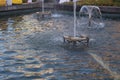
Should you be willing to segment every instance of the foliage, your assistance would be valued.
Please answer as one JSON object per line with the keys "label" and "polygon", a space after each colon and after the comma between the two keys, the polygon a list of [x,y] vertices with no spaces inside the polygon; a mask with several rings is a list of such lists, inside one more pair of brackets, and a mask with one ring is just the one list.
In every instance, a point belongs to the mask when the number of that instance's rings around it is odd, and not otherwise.
{"label": "foliage", "polygon": [[[104,6],[120,6],[120,0],[81,0],[77,2],[77,5],[91,5]],[[74,3],[72,2],[67,2],[65,4],[73,5],[72,4]]]}
{"label": "foliage", "polygon": [[120,0],[113,0],[113,2],[120,2]]}

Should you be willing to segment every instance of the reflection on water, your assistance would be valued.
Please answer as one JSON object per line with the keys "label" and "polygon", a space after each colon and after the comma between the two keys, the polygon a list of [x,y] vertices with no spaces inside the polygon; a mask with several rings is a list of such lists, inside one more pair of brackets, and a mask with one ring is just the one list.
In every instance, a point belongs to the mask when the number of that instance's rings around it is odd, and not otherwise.
{"label": "reflection on water", "polygon": [[104,63],[102,59],[100,59],[102,58],[96,55],[97,54],[90,53],[90,54],[97,62],[101,64],[101,66],[102,66],[109,71],[112,76],[117,80],[118,79],[120,79],[120,75],[116,72],[111,70],[109,64],[110,63]]}
{"label": "reflection on water", "polygon": [[85,48],[77,47],[77,49],[74,48],[64,44],[62,39],[63,35],[73,35],[73,17],[69,15],[66,15],[60,14],[61,16],[56,17],[56,16],[48,19],[42,20],[37,20],[34,16],[36,15],[34,14],[30,14],[28,15],[20,16],[1,19],[0,22],[0,79],[3,80],[57,80],[71,80],[69,79],[76,80],[112,80],[120,78],[115,76],[119,76],[120,72],[120,67],[119,69],[120,63],[119,64],[120,55],[119,57],[120,49],[119,51],[120,45],[119,46],[120,40],[120,34],[119,36],[120,30],[120,21],[112,20],[105,20],[104,22],[107,24],[104,29],[96,29],[98,30],[89,29],[83,26],[78,25],[77,30],[77,35],[84,34],[89,36],[90,38],[90,46],[89,48]]}

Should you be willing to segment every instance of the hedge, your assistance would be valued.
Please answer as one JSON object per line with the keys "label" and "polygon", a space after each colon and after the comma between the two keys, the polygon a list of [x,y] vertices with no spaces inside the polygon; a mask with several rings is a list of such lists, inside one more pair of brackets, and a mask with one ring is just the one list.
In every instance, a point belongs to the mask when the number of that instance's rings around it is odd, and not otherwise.
{"label": "hedge", "polygon": [[[91,5],[104,6],[120,6],[120,0],[80,0],[82,1],[78,1],[77,4],[78,5]],[[72,5],[74,3],[72,1],[70,2],[63,3],[66,4]]]}

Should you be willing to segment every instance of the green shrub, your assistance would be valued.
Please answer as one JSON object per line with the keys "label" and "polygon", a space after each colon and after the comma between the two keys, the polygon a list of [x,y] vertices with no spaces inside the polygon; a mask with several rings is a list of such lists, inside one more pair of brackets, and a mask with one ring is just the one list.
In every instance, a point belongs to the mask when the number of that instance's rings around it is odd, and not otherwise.
{"label": "green shrub", "polygon": [[24,2],[22,3],[27,3],[27,0],[21,0]]}
{"label": "green shrub", "polygon": [[36,2],[38,0],[32,0],[32,2]]}
{"label": "green shrub", "polygon": [[[78,1],[77,4],[78,5],[91,5],[104,6],[120,6],[120,0],[80,0],[82,1]],[[64,3],[67,4],[72,5],[74,3],[72,2],[66,2],[68,3]]]}
{"label": "green shrub", "polygon": [[113,0],[113,2],[120,2],[120,0]]}

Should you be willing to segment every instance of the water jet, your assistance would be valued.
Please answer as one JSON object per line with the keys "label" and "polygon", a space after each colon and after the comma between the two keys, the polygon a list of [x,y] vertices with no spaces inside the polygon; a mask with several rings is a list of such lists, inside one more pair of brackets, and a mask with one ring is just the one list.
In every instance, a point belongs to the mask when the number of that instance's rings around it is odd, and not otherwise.
{"label": "water jet", "polygon": [[36,17],[37,15],[38,19],[48,17],[52,16],[51,15],[51,11],[45,11],[45,7],[44,3],[45,5],[44,0],[42,0],[42,12],[36,12]]}
{"label": "water jet", "polygon": [[89,41],[89,37],[87,37],[83,35],[79,36],[80,37],[76,36],[76,31],[77,23],[76,10],[76,4],[77,0],[72,1],[74,2],[73,9],[74,7],[74,35],[72,36],[64,36],[63,38],[64,42],[70,43],[74,45],[78,44],[76,43],[80,43],[83,42],[88,44],[86,44],[88,47]]}

